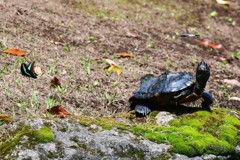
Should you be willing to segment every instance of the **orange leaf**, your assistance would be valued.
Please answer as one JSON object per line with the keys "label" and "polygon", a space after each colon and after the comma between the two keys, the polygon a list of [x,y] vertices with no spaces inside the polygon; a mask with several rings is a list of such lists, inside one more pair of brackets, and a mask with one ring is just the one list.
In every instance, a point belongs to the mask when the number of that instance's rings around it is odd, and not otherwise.
{"label": "orange leaf", "polygon": [[208,47],[210,47],[216,49],[224,49],[224,46],[220,44],[215,44],[211,42],[207,41],[198,41],[198,44]]}
{"label": "orange leaf", "polygon": [[71,115],[65,108],[60,105],[56,105],[58,106],[51,107],[53,108],[46,110],[52,114],[58,115],[62,117],[64,117],[68,115]]}
{"label": "orange leaf", "polygon": [[117,53],[116,55],[120,57],[124,57],[122,58],[127,57],[134,57],[134,55],[130,53],[124,52],[122,53]]}
{"label": "orange leaf", "polygon": [[24,56],[25,54],[26,53],[22,50],[15,48],[11,48],[13,49],[7,49],[3,51],[3,52],[14,55],[19,56]]}
{"label": "orange leaf", "polygon": [[12,118],[7,116],[1,115],[0,116],[0,120],[7,121],[11,121],[12,119]]}
{"label": "orange leaf", "polygon": [[51,86],[54,87],[60,86],[61,88],[61,83],[59,78],[55,77],[51,80]]}

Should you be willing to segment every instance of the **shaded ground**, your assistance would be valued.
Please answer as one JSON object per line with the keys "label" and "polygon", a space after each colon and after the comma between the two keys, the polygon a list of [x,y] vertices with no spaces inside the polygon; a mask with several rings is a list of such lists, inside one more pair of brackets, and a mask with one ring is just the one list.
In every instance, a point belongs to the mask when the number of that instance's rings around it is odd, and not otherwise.
{"label": "shaded ground", "polygon": [[[23,117],[41,115],[45,114],[47,109],[57,104],[61,104],[74,114],[99,115],[110,115],[117,112],[126,112],[129,106],[128,99],[138,86],[140,77],[148,73],[158,75],[167,71],[186,71],[194,74],[197,63],[203,58],[211,67],[211,76],[208,83],[207,88],[215,97],[214,107],[239,108],[240,101],[229,101],[229,97],[240,97],[239,86],[229,86],[222,81],[226,79],[235,79],[240,81],[240,62],[239,57],[227,61],[232,55],[240,50],[240,5],[237,0],[229,6],[224,6],[210,0],[189,1],[185,0],[178,1],[138,0],[105,0],[101,1],[93,0],[78,1],[70,0],[33,1],[19,0],[6,1],[0,0],[0,43],[6,47],[23,49],[28,54],[23,58],[1,53],[0,83],[1,89],[0,113],[15,117]],[[27,61],[36,61],[36,65],[41,67],[44,74],[35,80],[23,77],[20,72],[20,64]],[[218,50],[200,46],[197,38],[181,38],[176,35],[185,32],[186,25],[191,33],[200,33],[200,39],[207,39],[215,43],[224,45],[226,50]],[[123,73],[119,76],[115,73],[107,74],[104,69],[107,65],[105,61],[106,58],[114,60],[123,69]],[[54,76],[60,77],[63,89],[59,90],[50,87],[50,81]],[[117,58],[114,53],[127,52],[135,54],[135,58]],[[211,17],[208,15],[215,10],[218,16]],[[200,106],[199,101],[189,106]]]}

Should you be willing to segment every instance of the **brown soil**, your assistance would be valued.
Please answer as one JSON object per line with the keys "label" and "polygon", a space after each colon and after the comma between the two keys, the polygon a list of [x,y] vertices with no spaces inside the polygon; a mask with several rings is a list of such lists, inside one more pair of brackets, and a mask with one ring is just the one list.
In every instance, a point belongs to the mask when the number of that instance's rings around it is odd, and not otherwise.
{"label": "brown soil", "polygon": [[[240,81],[240,57],[232,59],[232,55],[240,50],[240,2],[235,0],[228,6],[218,4],[213,0],[175,0],[171,1],[165,0],[128,0],[84,0],[80,1],[68,0],[10,0],[0,0],[0,22],[1,48],[20,48],[28,53],[24,58],[1,53],[0,83],[1,89],[0,114],[16,117],[26,117],[46,114],[46,110],[52,106],[60,104],[74,114],[99,115],[110,115],[114,113],[127,111],[129,104],[128,99],[139,85],[140,77],[148,73],[158,75],[168,71],[174,72],[183,71],[194,73],[198,62],[203,59],[211,66],[211,76],[206,87],[215,97],[214,107],[240,108],[240,101],[229,101],[229,97],[240,97],[240,91],[239,87],[224,83],[223,79],[235,79]],[[21,75],[20,68],[21,62],[35,61],[37,66],[42,68],[43,74],[37,79],[30,79]],[[123,73],[118,76],[115,72],[107,74],[104,69],[107,65],[104,59],[110,59],[114,61],[123,69]],[[206,38],[211,42],[225,46],[224,50],[213,49],[209,47],[200,46],[197,42]],[[186,25],[191,33],[200,32],[200,38],[180,38],[177,34],[186,32]],[[57,77],[61,79],[62,90],[57,90],[49,86],[53,77]],[[134,58],[118,58],[115,54],[121,52],[134,53]],[[217,15],[213,17],[208,16],[213,11],[217,11]],[[191,104],[198,107],[200,103]]]}

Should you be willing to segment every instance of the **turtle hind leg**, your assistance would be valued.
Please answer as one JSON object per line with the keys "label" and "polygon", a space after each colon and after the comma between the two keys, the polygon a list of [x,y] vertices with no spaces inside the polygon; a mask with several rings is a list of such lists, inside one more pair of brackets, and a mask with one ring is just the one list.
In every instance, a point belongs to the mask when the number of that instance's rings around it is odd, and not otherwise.
{"label": "turtle hind leg", "polygon": [[203,96],[204,101],[202,103],[202,107],[206,109],[210,109],[210,105],[213,103],[214,99],[212,95],[208,92],[204,90],[203,93],[202,98]]}
{"label": "turtle hind leg", "polygon": [[148,115],[151,111],[149,108],[149,107],[141,105],[137,105],[135,106],[136,116],[139,117],[144,117]]}

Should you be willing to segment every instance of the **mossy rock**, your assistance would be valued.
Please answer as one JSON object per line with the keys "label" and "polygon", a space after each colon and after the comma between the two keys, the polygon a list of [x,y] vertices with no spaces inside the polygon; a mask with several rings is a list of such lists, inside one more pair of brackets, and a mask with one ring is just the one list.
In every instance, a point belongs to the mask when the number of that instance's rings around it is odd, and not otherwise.
{"label": "mossy rock", "polygon": [[50,142],[54,140],[54,134],[50,128],[46,127],[44,127],[40,128],[40,129],[33,132],[33,137],[36,141],[44,143],[46,143]]}
{"label": "mossy rock", "polygon": [[[240,134],[240,120],[235,116],[231,110],[227,109],[216,108],[211,111],[198,111],[194,113],[182,115],[171,121],[170,122],[170,126],[159,126],[154,119],[155,117],[151,115],[147,118],[146,123],[137,123],[137,121],[133,121],[129,124],[125,124],[121,123],[121,127],[119,127],[119,124],[116,119],[110,118],[102,118],[98,117],[94,122],[94,124],[101,126],[104,128],[110,129],[114,127],[117,128],[127,130],[132,132],[138,136],[142,136],[152,141],[159,143],[166,143],[172,145],[171,152],[183,154],[191,157],[196,156],[207,154],[224,155],[229,155],[234,154],[236,145],[240,142],[239,136]],[[80,122],[86,125],[86,117],[84,117],[84,121]],[[88,119],[93,122],[92,118]]]}
{"label": "mossy rock", "polygon": [[9,133],[11,134],[9,138],[0,144],[0,155],[4,155],[5,154],[9,151],[15,148],[16,144],[17,146],[23,136],[25,136],[29,137],[29,145],[34,145],[38,143],[46,143],[50,142],[54,140],[54,134],[52,130],[48,127],[44,126],[38,130],[33,130],[28,126],[20,125],[17,130],[13,133]]}

